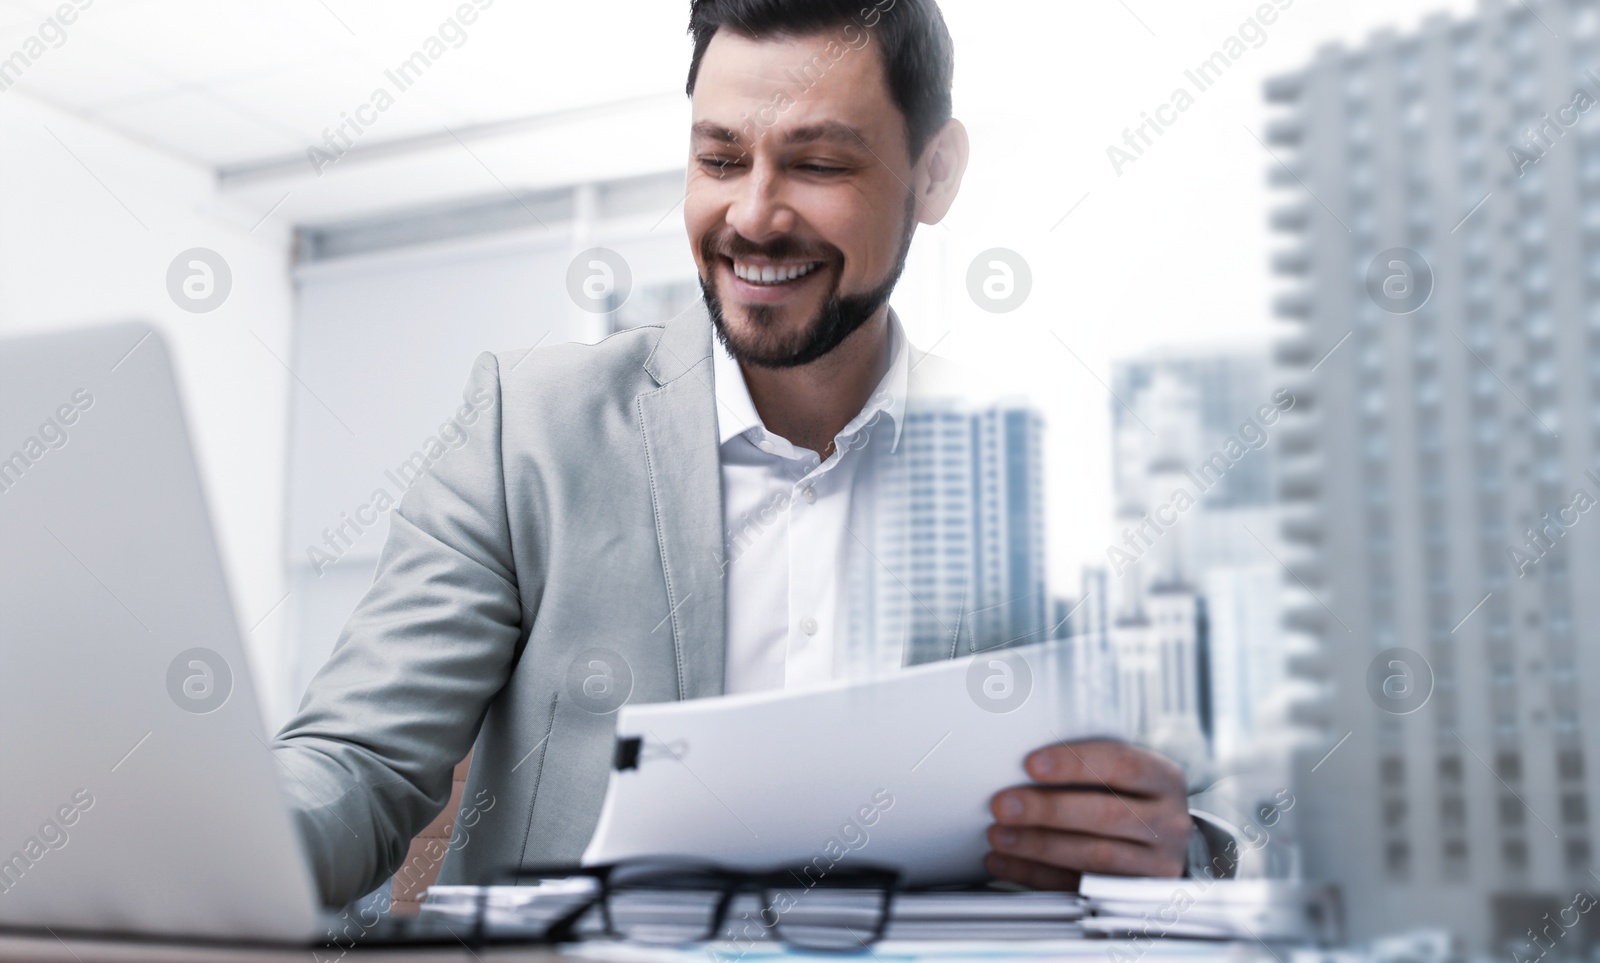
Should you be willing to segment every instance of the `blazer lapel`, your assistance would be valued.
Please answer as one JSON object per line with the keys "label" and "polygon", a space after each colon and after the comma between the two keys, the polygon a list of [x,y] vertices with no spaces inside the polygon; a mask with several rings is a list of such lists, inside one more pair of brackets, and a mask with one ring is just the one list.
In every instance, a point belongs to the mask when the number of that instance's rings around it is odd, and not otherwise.
{"label": "blazer lapel", "polygon": [[655,515],[656,533],[670,606],[664,627],[670,627],[677,660],[679,697],[685,699],[721,695],[724,687],[725,655],[724,537],[720,463],[711,354],[711,325],[702,301],[668,322],[645,367],[658,386],[640,394],[636,400],[644,443],[644,454]]}

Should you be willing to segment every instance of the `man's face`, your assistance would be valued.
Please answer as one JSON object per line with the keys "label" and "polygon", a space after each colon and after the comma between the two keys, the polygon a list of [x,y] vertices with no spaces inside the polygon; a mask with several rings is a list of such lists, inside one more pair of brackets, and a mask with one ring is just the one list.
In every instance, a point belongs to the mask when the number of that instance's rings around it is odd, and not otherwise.
{"label": "man's face", "polygon": [[685,220],[710,313],[731,353],[747,363],[768,367],[801,365],[829,352],[884,305],[902,267],[914,224],[911,166],[901,113],[890,98],[877,48],[857,26],[812,36],[753,40],[719,29],[703,56],[695,87]]}

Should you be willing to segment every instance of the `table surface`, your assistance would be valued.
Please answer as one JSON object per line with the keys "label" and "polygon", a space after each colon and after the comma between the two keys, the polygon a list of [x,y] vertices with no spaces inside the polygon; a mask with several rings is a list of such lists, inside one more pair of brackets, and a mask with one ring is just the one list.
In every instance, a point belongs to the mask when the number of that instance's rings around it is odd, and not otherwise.
{"label": "table surface", "polygon": [[[392,963],[570,963],[580,960],[597,963],[600,957],[562,953],[551,947],[532,946],[440,947],[357,946],[351,949],[248,946],[74,937],[0,930],[0,961],[7,963],[347,963],[352,960]],[[1097,939],[988,943],[892,943],[891,958],[924,959],[946,963],[995,957],[995,948],[1004,946],[1014,961],[1079,959],[1101,963],[1116,943]],[[1184,940],[1159,940],[1136,949],[1143,963],[1283,963],[1283,959],[1264,945]],[[776,963],[772,950],[753,955],[752,963]],[[826,959],[858,960],[862,957],[828,955]],[[881,962],[875,954],[864,959]]]}
{"label": "table surface", "polygon": [[244,947],[219,944],[186,944],[147,940],[98,939],[0,932],[0,959],[10,963],[334,963],[338,960],[363,959],[388,961],[392,963],[476,963],[487,960],[550,963],[574,960],[547,947],[527,946],[484,947],[473,951],[465,947],[444,948],[357,947],[350,950],[252,946]]}

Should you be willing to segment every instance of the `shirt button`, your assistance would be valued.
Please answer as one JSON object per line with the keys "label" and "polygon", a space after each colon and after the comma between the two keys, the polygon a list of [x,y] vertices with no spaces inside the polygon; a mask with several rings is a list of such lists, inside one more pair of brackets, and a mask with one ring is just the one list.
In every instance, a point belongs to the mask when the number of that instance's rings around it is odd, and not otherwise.
{"label": "shirt button", "polygon": [[807,616],[800,621],[799,627],[805,635],[810,636],[815,634],[818,628],[818,624],[814,618]]}
{"label": "shirt button", "polygon": [[757,443],[758,448],[767,453],[772,453],[775,449],[774,443],[768,439],[764,438]]}
{"label": "shirt button", "polygon": [[802,491],[802,498],[809,504],[814,504],[817,498],[817,495],[814,488],[810,486],[806,486]]}

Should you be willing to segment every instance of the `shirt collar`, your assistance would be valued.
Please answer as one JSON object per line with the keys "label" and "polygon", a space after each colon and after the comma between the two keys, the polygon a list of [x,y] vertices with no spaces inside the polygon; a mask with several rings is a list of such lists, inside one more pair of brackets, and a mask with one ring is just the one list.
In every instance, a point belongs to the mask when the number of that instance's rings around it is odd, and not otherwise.
{"label": "shirt collar", "polygon": [[[890,365],[861,411],[839,432],[840,436],[849,437],[868,423],[881,411],[893,424],[890,452],[897,450],[903,424],[909,373],[909,345],[903,327],[894,310],[889,308],[888,319]],[[741,369],[719,337],[714,336],[713,370],[720,445],[725,445],[731,440],[756,428],[764,435],[766,430],[755,408]]]}

